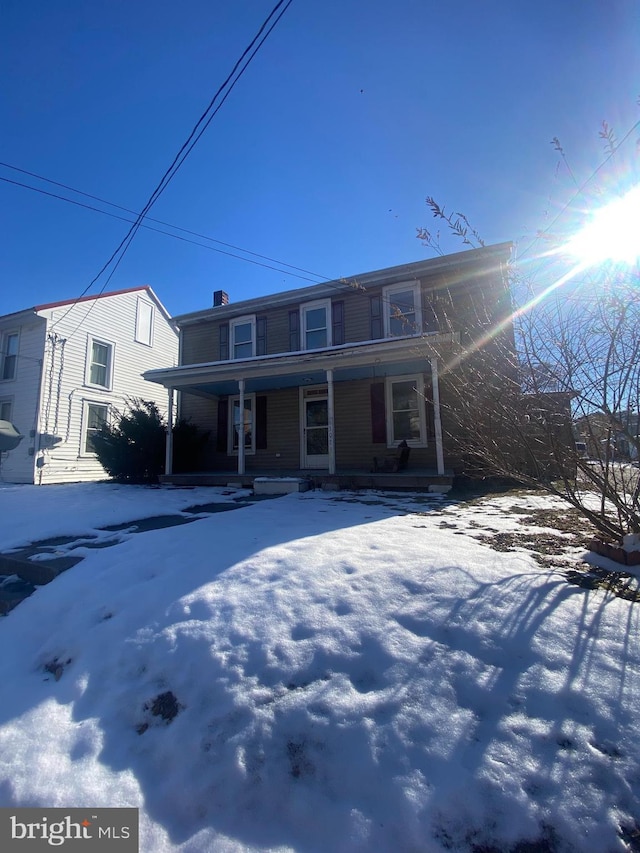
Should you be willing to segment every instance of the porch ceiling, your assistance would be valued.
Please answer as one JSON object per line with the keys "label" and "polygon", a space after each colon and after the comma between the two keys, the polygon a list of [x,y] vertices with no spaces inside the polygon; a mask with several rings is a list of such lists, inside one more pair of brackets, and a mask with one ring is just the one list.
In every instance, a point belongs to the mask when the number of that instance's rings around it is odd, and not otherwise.
{"label": "porch ceiling", "polygon": [[309,351],[233,361],[217,362],[146,372],[144,378],[171,388],[206,397],[232,395],[238,393],[238,380],[244,379],[247,393],[327,383],[326,371],[332,368],[334,382],[381,378],[419,372],[426,370],[430,357],[450,353],[457,336],[451,335],[436,335],[425,338],[397,339]]}

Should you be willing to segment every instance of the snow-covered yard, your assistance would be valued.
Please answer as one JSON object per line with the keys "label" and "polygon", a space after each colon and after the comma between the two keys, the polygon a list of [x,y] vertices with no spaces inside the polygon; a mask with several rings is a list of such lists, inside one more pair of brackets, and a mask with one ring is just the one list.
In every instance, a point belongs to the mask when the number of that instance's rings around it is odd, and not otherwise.
{"label": "snow-covered yard", "polygon": [[[219,489],[178,490],[87,484],[70,487],[0,487],[0,552],[53,535],[78,536],[83,561],[31,596],[0,622],[2,701],[0,705],[0,806],[139,806],[142,853],[251,850],[512,853],[574,851],[599,853],[640,849],[640,691],[639,604],[568,582],[564,572],[577,565],[584,548],[547,519],[564,515],[562,506],[538,495],[503,495],[456,506],[438,497],[308,492],[198,517],[193,523],[142,533],[98,529],[145,516],[177,513],[189,506],[239,497]],[[538,561],[512,535],[525,531],[558,543],[558,552]],[[535,510],[545,510],[546,528],[535,527]],[[496,550],[492,542],[509,542],[513,550]]]}

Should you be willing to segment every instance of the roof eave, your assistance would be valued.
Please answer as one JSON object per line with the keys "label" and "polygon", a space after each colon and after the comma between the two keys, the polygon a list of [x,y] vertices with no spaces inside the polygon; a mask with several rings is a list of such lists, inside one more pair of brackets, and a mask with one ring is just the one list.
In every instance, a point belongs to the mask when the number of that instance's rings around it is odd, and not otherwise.
{"label": "roof eave", "polygon": [[330,296],[340,290],[344,293],[357,289],[418,278],[423,275],[431,275],[443,270],[476,263],[498,257],[502,263],[507,263],[511,257],[514,246],[510,241],[476,249],[472,249],[456,253],[333,280],[314,285],[218,306],[214,306],[194,312],[178,315],[174,319],[179,328],[216,318],[222,319],[236,315],[253,313],[257,309],[263,309],[267,303],[269,308]]}

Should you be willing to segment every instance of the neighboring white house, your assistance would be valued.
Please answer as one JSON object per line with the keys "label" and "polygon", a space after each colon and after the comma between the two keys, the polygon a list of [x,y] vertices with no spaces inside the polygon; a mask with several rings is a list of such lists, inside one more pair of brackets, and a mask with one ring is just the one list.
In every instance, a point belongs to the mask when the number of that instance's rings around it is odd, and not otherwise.
{"label": "neighboring white house", "polygon": [[142,372],[178,363],[178,336],[171,318],[150,287],[144,286],[125,290],[42,305],[0,317],[0,420],[11,421],[25,437],[17,448],[1,455],[0,481],[18,483],[44,484],[103,479],[106,475],[91,448],[91,435],[116,411],[122,411],[131,398],[154,400],[165,414],[169,400],[165,391],[142,378]]}

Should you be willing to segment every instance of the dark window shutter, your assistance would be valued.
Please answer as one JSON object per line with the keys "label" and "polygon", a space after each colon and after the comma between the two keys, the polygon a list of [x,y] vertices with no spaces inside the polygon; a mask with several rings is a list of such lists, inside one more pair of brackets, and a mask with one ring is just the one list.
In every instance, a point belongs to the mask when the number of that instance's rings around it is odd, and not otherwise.
{"label": "dark window shutter", "polygon": [[337,346],[344,344],[345,340],[344,327],[344,301],[338,301],[336,302],[332,302],[332,345]]}
{"label": "dark window shutter", "polygon": [[385,387],[384,382],[370,384],[371,408],[372,443],[386,443],[386,428],[385,405]]}
{"label": "dark window shutter", "polygon": [[425,401],[426,423],[427,437],[430,439],[435,437],[434,409],[433,400],[433,387],[430,379],[425,381],[424,387]]}
{"label": "dark window shutter", "polygon": [[371,339],[373,340],[378,339],[383,337],[382,297],[379,294],[370,296]]}
{"label": "dark window shutter", "polygon": [[257,396],[255,399],[255,405],[256,409],[255,414],[256,446],[256,450],[263,450],[267,449],[267,396]]}
{"label": "dark window shutter", "polygon": [[229,360],[229,323],[224,323],[219,326],[219,335],[220,345],[219,360]]}
{"label": "dark window shutter", "polygon": [[289,311],[289,351],[298,351],[300,348],[300,333],[299,310]]}
{"label": "dark window shutter", "polygon": [[216,447],[217,452],[227,452],[228,446],[227,438],[228,432],[228,419],[229,403],[228,398],[220,398],[218,401],[217,428]]}
{"label": "dark window shutter", "polygon": [[266,355],[267,351],[266,343],[267,325],[267,321],[266,317],[258,317],[256,320],[256,356]]}

